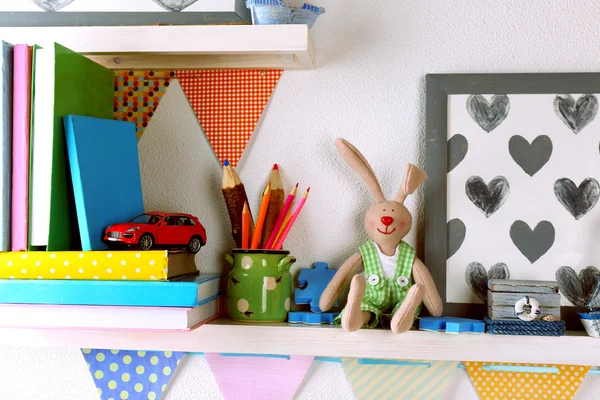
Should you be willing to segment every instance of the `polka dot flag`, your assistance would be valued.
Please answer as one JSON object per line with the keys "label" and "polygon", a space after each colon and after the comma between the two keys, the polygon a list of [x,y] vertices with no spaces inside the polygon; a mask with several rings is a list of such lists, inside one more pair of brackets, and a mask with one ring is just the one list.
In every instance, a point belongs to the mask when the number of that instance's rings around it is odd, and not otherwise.
{"label": "polka dot flag", "polygon": [[257,125],[268,102],[282,74],[283,70],[218,70],[139,71],[115,71],[114,120],[136,122],[138,139],[142,136],[172,79],[176,78],[179,82],[203,129],[217,156],[222,162],[226,159],[235,167]]}
{"label": "polka dot flag", "polygon": [[101,400],[126,400],[153,400],[160,399],[176,369],[184,353],[167,351],[159,352],[112,350],[82,349],[85,360],[96,385]]}
{"label": "polka dot flag", "polygon": [[[464,362],[466,369],[481,400],[526,399],[569,400],[573,398],[589,369],[589,366],[562,365],[554,364],[545,365],[533,364],[506,364],[498,363]],[[525,367],[552,367],[554,372],[530,372]],[[511,371],[498,371],[483,367],[488,366],[512,366]]]}

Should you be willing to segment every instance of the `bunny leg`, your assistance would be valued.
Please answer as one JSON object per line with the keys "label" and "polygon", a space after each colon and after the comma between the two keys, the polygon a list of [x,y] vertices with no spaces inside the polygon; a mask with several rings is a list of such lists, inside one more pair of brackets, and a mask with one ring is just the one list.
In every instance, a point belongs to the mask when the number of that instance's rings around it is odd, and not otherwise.
{"label": "bunny leg", "polygon": [[425,293],[425,289],[422,285],[417,283],[410,288],[405,298],[398,309],[393,316],[391,323],[391,328],[394,333],[404,333],[410,329],[414,321],[416,310],[423,300]]}
{"label": "bunny leg", "polygon": [[343,312],[341,321],[343,330],[350,332],[356,331],[369,322],[371,316],[370,312],[361,310],[361,303],[364,297],[366,289],[366,279],[361,275],[355,275],[351,282],[347,304]]}

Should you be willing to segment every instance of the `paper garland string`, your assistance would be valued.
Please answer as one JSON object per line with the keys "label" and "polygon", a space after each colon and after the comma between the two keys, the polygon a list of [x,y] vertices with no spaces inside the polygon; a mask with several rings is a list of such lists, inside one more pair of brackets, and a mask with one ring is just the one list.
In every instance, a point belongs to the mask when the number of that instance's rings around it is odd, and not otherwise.
{"label": "paper garland string", "polygon": [[[589,366],[580,366],[553,364],[525,364],[474,362],[464,362],[467,371],[480,398],[486,400],[520,399],[524,398],[533,399],[568,400],[573,398],[590,368]],[[553,373],[520,372],[518,367],[514,372],[489,370],[489,366],[501,366],[536,367],[554,367],[557,372]]]}
{"label": "paper garland string", "polygon": [[101,400],[111,399],[148,400],[160,399],[176,369],[184,353],[167,351],[162,352],[115,350],[81,349],[96,386]]}
{"label": "paper garland string", "polygon": [[236,166],[252,134],[255,130],[265,108],[282,74],[283,70],[219,70],[138,71],[115,71],[115,87],[114,116],[116,120],[131,121],[136,123],[138,139],[142,136],[172,78],[177,78],[207,137],[220,161],[227,159],[232,165]]}
{"label": "paper garland string", "polygon": [[235,168],[270,98],[272,93],[282,74],[283,70],[193,70],[181,71],[177,70],[175,75],[195,112],[202,127],[217,156],[222,163],[226,158]]}
{"label": "paper garland string", "polygon": [[292,400],[305,375],[314,359],[312,356],[288,356],[274,357],[239,355],[241,356],[226,356],[215,353],[204,353],[218,385],[225,400]]}
{"label": "paper garland string", "polygon": [[371,360],[367,363],[362,363],[356,358],[342,358],[342,364],[349,381],[358,400],[400,399],[407,400],[415,399],[430,400],[437,399],[442,394],[458,365],[458,361],[419,361],[412,364],[404,361],[395,365],[392,360]]}

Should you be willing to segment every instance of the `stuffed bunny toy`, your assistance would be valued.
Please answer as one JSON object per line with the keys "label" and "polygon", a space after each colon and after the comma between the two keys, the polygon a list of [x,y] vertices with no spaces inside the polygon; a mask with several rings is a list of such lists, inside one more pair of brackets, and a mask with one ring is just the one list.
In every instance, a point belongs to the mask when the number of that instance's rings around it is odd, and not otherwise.
{"label": "stuffed bunny toy", "polygon": [[390,320],[391,330],[395,333],[402,333],[410,329],[422,302],[433,316],[442,316],[442,302],[432,278],[424,263],[415,256],[415,250],[402,240],[410,230],[412,222],[411,214],[403,204],[408,195],[412,194],[427,177],[425,172],[410,164],[405,165],[405,177],[394,200],[386,200],[374,172],[362,154],[352,145],[343,139],[336,139],[335,146],[350,167],[355,170],[365,183],[376,201],[366,213],[364,227],[371,240],[359,247],[359,252],[352,255],[339,269],[321,296],[319,306],[324,311],[330,309],[336,302],[345,287],[350,283],[347,305],[335,322],[341,324],[344,330],[351,332],[364,327],[375,327]]}

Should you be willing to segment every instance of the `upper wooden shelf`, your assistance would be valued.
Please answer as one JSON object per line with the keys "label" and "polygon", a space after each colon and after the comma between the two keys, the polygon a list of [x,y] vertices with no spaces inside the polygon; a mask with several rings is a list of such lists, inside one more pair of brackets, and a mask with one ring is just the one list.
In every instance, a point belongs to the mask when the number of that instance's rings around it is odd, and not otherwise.
{"label": "upper wooden shelf", "polygon": [[451,334],[419,331],[411,331],[397,336],[388,330],[362,330],[349,334],[338,327],[291,325],[286,323],[270,324],[246,324],[234,323],[226,319],[220,319],[190,332],[158,332],[32,329],[0,329],[0,346],[59,347],[141,350],[162,350],[200,352],[300,355],[418,360],[445,360],[468,361],[572,364],[577,365],[599,365],[600,339],[586,336],[582,331],[561,337],[526,336],[513,336],[482,334]]}
{"label": "upper wooden shelf", "polygon": [[55,42],[82,54],[111,69],[202,69],[225,68],[280,69],[310,69],[315,67],[313,44],[307,25],[199,25],[197,26],[149,26],[57,27],[0,27],[0,38],[14,44],[19,43],[36,44],[43,46]]}

